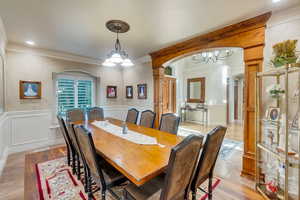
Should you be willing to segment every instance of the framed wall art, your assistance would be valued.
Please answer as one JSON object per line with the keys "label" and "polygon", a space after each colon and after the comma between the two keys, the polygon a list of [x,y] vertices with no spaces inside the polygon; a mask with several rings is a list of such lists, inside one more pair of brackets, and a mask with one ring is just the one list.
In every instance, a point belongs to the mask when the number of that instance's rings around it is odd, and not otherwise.
{"label": "framed wall art", "polygon": [[24,81],[20,80],[19,83],[19,93],[20,99],[41,99],[41,82],[39,81]]}
{"label": "framed wall art", "polygon": [[107,98],[117,98],[117,86],[107,86]]}
{"label": "framed wall art", "polygon": [[280,118],[280,108],[276,107],[269,107],[268,112],[268,118],[266,119],[273,121],[278,121]]}
{"label": "framed wall art", "polygon": [[147,84],[139,84],[137,85],[138,93],[138,99],[147,99]]}
{"label": "framed wall art", "polygon": [[133,86],[126,86],[126,98],[128,99],[132,99],[133,97]]}

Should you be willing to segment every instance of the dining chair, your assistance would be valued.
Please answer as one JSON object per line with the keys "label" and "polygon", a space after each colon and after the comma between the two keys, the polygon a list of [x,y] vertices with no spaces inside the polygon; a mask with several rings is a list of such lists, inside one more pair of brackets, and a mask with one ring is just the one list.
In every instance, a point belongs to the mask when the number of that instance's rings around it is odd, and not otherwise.
{"label": "dining chair", "polygon": [[179,123],[180,123],[180,117],[175,115],[174,113],[164,113],[166,114],[162,114],[159,127],[159,130],[170,133],[177,135]]}
{"label": "dining chair", "polygon": [[104,115],[103,108],[97,107],[91,107],[93,108],[88,108],[87,111],[87,119],[92,121],[99,120],[97,121],[102,120],[104,119]]}
{"label": "dining chair", "polygon": [[74,154],[74,148],[71,142],[71,140],[67,130],[66,125],[64,120],[61,116],[57,115],[57,119],[59,124],[59,127],[65,141],[67,149],[67,161],[69,166],[71,166],[72,157]]}
{"label": "dining chair", "polygon": [[74,130],[73,125],[72,123],[67,123],[67,129],[70,136],[70,138],[74,147],[74,160],[73,165],[75,169],[76,170],[74,170],[76,174],[78,179],[80,180],[81,172],[81,168],[83,160],[81,155],[80,152],[79,140],[77,139],[77,135],[76,135]]}
{"label": "dining chair", "polygon": [[[91,177],[101,189],[101,194],[102,200],[105,200],[106,196],[106,191],[109,191],[116,199],[120,199],[117,194],[113,192],[112,188],[121,184],[122,184],[128,180],[113,167],[108,163],[99,155],[98,155],[96,151],[91,133],[83,125],[77,126],[79,125],[73,127],[78,137],[81,153],[85,164],[87,168],[88,177]],[[91,190],[91,180],[92,179],[88,178],[88,199],[90,200],[94,199],[93,194]]]}
{"label": "dining chair", "polygon": [[85,119],[85,114],[83,110],[79,108],[72,108],[74,109],[70,109],[66,111],[66,121],[69,122],[84,121]]}
{"label": "dining chair", "polygon": [[[218,126],[211,131],[207,134],[205,143],[196,169],[194,178],[193,179],[191,185],[192,196],[192,200],[196,200],[196,193],[198,188],[202,191],[208,194],[208,199],[211,200],[212,198],[212,183],[213,173],[215,165],[225,134],[227,129],[226,127]],[[208,191],[203,190],[205,189],[199,188],[201,184],[205,182],[208,178],[209,182],[208,183]]]}
{"label": "dining chair", "polygon": [[140,125],[145,127],[152,128],[153,128],[156,115],[157,114],[150,110],[146,110],[141,113]]}
{"label": "dining chair", "polygon": [[137,122],[138,117],[139,113],[140,112],[136,109],[134,108],[130,108],[132,109],[129,109],[127,114],[126,121],[127,122],[136,124]]}
{"label": "dining chair", "polygon": [[189,186],[192,179],[193,173],[197,163],[202,145],[203,136],[189,135],[179,144],[172,148],[167,168],[166,175],[162,174],[139,187],[136,186],[132,183],[128,184],[124,189],[124,198],[130,200],[176,200],[187,199],[187,191]]}

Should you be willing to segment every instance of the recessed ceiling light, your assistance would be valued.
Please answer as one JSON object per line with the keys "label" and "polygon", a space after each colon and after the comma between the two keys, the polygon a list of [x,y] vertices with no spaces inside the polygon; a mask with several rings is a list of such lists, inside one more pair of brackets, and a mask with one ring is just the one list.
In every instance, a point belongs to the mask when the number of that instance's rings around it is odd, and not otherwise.
{"label": "recessed ceiling light", "polygon": [[27,44],[32,46],[35,45],[35,42],[30,40],[26,41],[26,45]]}
{"label": "recessed ceiling light", "polygon": [[272,3],[277,3],[281,1],[282,0],[271,0],[274,2]]}

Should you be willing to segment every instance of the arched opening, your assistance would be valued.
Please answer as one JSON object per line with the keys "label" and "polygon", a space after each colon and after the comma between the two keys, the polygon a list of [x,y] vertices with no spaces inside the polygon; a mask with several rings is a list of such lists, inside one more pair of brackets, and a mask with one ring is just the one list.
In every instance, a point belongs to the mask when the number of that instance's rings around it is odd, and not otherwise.
{"label": "arched opening", "polygon": [[267,13],[257,17],[229,26],[207,34],[196,37],[191,39],[151,53],[154,84],[154,109],[157,114],[156,126],[157,126],[164,109],[163,98],[163,84],[165,76],[163,65],[167,62],[171,61],[191,55],[209,48],[232,47],[238,47],[244,49],[245,77],[245,85],[244,93],[245,97],[244,110],[244,146],[242,175],[252,178],[255,176],[255,93],[255,73],[262,70],[263,58],[263,50],[265,42],[265,28],[266,24],[272,13]]}
{"label": "arched opening", "polygon": [[[176,83],[174,87],[175,91],[168,89],[167,93],[175,93],[175,95],[166,94],[163,90],[163,112],[173,112],[180,116],[181,120],[178,131],[179,136],[187,136],[193,134],[205,136],[209,132],[219,125],[226,126],[227,130],[219,158],[216,165],[215,175],[219,177],[228,179],[237,178],[236,174],[242,170],[242,164],[244,133],[243,112],[244,114],[244,76],[245,68],[243,52],[243,48],[222,48],[206,49],[191,55],[175,59],[170,62],[165,63],[164,66],[167,71],[164,82],[173,79]],[[173,106],[174,101],[176,110],[172,111]],[[227,169],[231,169],[231,173],[228,173]],[[165,107],[171,105],[170,109]]]}

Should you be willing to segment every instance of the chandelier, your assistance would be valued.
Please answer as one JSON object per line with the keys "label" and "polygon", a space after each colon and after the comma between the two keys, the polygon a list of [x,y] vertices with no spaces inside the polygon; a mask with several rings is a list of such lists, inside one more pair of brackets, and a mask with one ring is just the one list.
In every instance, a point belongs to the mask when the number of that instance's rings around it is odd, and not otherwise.
{"label": "chandelier", "polygon": [[229,57],[233,54],[233,50],[229,50],[228,49],[224,50],[215,50],[204,52],[202,52],[198,54],[192,56],[192,61],[194,61],[196,63],[215,63],[221,60],[224,60]]}
{"label": "chandelier", "polygon": [[106,25],[107,29],[117,34],[117,38],[115,43],[114,50],[113,50],[108,54],[106,59],[105,60],[102,64],[104,66],[112,67],[118,65],[125,67],[133,66],[133,64],[131,60],[129,58],[127,53],[123,50],[122,50],[120,41],[119,40],[119,33],[124,33],[128,31],[130,27],[129,24],[123,21],[119,20],[111,20],[106,23]]}

